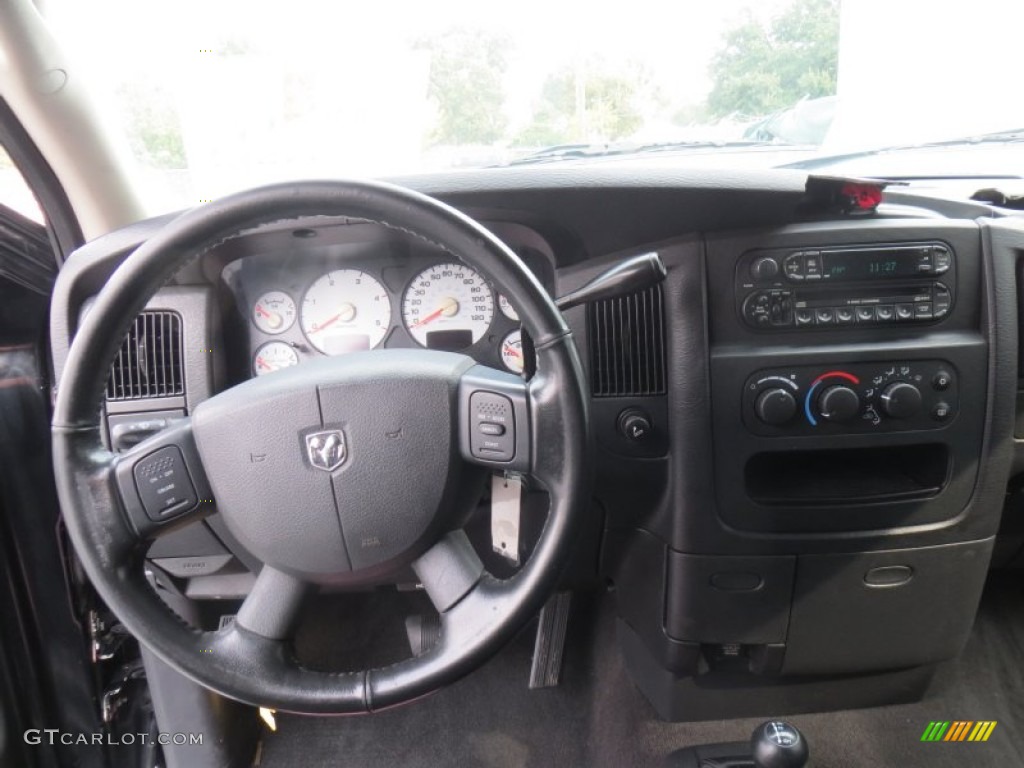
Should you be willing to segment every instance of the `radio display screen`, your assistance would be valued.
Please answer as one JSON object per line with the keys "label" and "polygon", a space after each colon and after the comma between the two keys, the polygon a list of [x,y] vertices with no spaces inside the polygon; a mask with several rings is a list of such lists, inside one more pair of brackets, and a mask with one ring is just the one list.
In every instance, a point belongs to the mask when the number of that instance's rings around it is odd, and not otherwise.
{"label": "radio display screen", "polygon": [[920,274],[919,264],[921,256],[921,249],[897,249],[881,249],[822,252],[823,275],[827,279],[836,279],[844,281],[882,279],[915,276]]}

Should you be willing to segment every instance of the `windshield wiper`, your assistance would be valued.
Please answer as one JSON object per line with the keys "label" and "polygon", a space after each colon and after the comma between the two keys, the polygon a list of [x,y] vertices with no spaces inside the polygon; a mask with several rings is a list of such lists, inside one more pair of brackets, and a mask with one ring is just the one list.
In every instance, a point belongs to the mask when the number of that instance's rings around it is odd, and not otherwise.
{"label": "windshield wiper", "polygon": [[989,144],[1010,144],[1024,141],[1024,127],[938,141],[889,146],[852,152],[819,156],[778,166],[782,168],[809,169],[829,166],[840,162],[890,153],[949,147],[956,147]]}
{"label": "windshield wiper", "polygon": [[726,141],[706,140],[674,141],[642,144],[634,143],[598,144],[574,144],[556,145],[508,162],[507,166],[537,164],[577,159],[691,150],[702,149],[729,149],[755,147],[770,147],[789,148],[796,146],[776,141],[754,140],[730,140]]}

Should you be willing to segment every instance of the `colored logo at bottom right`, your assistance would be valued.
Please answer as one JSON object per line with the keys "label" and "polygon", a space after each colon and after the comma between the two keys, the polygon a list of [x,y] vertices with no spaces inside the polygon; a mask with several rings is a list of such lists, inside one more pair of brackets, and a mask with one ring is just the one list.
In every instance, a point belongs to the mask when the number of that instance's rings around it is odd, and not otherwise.
{"label": "colored logo at bottom right", "polygon": [[933,721],[928,724],[921,737],[921,742],[984,742],[988,740],[997,725],[997,721]]}

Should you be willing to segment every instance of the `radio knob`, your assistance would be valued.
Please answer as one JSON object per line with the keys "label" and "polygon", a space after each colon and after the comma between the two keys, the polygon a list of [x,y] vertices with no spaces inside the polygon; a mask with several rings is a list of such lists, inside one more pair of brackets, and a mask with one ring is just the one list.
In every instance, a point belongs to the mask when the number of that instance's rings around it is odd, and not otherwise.
{"label": "radio knob", "polygon": [[882,408],[886,415],[898,419],[905,419],[913,417],[920,412],[922,404],[922,396],[920,390],[912,384],[905,382],[896,382],[889,385],[882,391],[881,398]]}
{"label": "radio knob", "polygon": [[823,419],[834,422],[846,422],[856,417],[860,410],[860,399],[857,393],[851,388],[841,385],[834,385],[826,388],[818,398],[818,410]]}
{"label": "radio knob", "polygon": [[782,388],[774,388],[763,391],[758,397],[755,404],[755,411],[759,419],[764,423],[775,426],[780,426],[790,421],[795,415],[797,411],[797,403],[792,393]]}
{"label": "radio knob", "polygon": [[753,277],[757,280],[769,280],[773,278],[778,274],[780,269],[778,263],[774,258],[768,257],[760,257],[753,262],[751,266],[751,272]]}

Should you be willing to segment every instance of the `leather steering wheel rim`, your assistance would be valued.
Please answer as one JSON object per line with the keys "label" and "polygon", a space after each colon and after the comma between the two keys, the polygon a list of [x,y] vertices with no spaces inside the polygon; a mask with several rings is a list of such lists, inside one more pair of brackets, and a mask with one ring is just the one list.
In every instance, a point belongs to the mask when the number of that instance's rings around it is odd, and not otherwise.
{"label": "leather steering wheel rim", "polygon": [[[545,291],[519,258],[489,231],[454,209],[425,195],[389,184],[346,181],[315,181],[273,185],[239,193],[182,214],[130,255],[108,280],[75,335],[57,392],[52,429],[55,476],[65,523],[76,552],[98,593],[131,633],[176,670],[208,688],[245,703],[304,713],[366,713],[411,701],[459,679],[491,657],[543,606],[569,558],[577,526],[585,512],[589,477],[587,400],[583,371],[569,327]],[[436,245],[480,272],[503,293],[514,298],[524,327],[534,340],[538,372],[522,386],[529,405],[529,474],[550,496],[548,519],[531,557],[514,577],[500,582],[485,572],[464,538],[450,532],[420,557],[417,571],[442,616],[442,638],[424,654],[389,667],[342,673],[319,672],[300,667],[272,626],[278,618],[283,627],[296,608],[283,602],[296,596],[296,580],[266,566],[257,580],[251,621],[239,620],[216,632],[194,630],[171,612],[146,581],[143,571],[145,541],[131,521],[114,474],[120,458],[108,451],[102,437],[102,396],[110,362],[136,315],[175,272],[215,245],[259,225],[314,216],[341,216],[378,223]]]}

